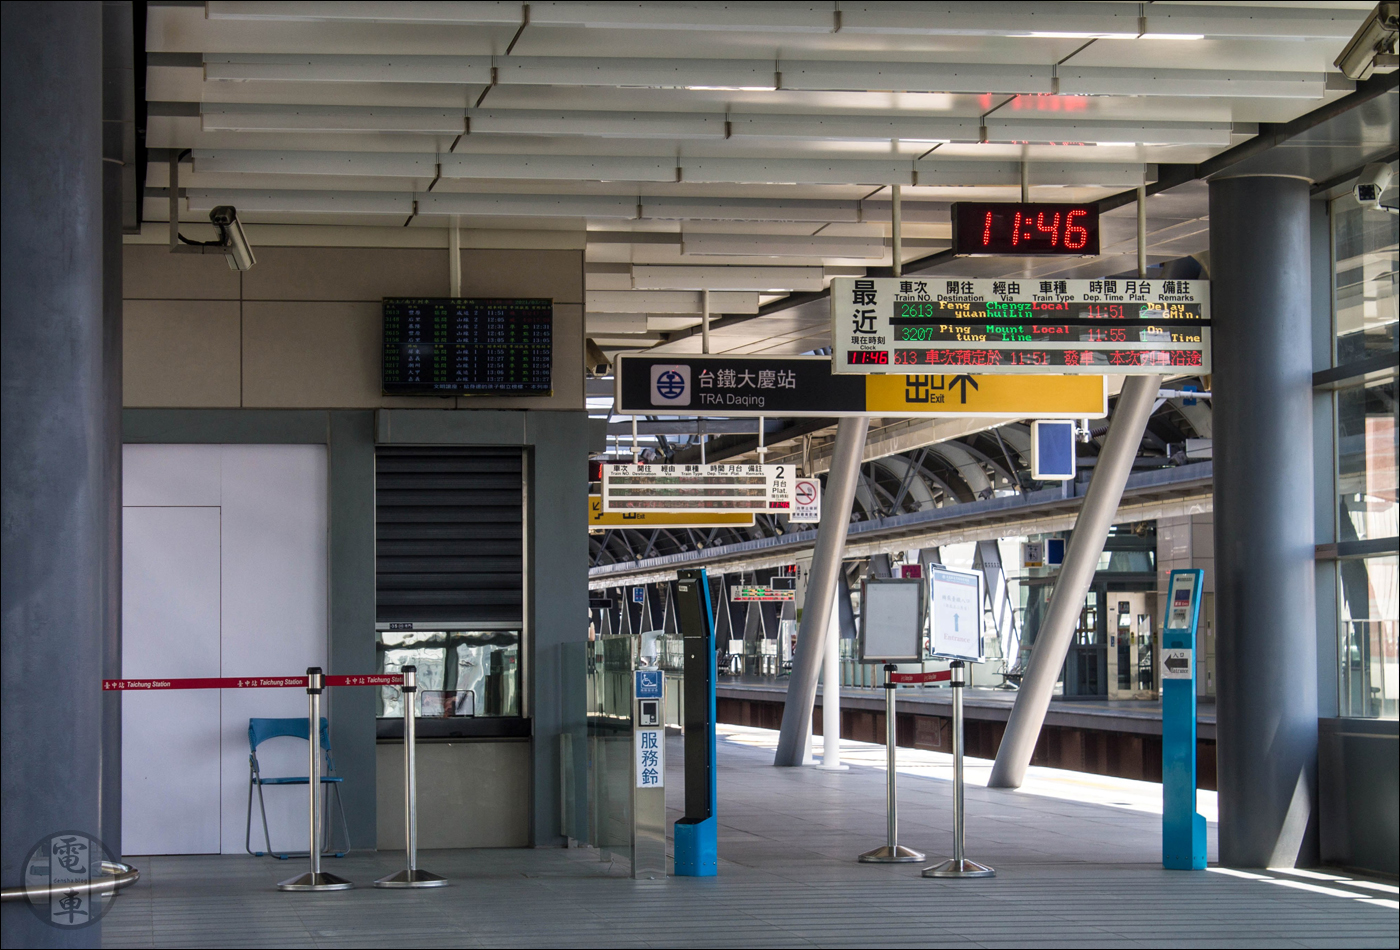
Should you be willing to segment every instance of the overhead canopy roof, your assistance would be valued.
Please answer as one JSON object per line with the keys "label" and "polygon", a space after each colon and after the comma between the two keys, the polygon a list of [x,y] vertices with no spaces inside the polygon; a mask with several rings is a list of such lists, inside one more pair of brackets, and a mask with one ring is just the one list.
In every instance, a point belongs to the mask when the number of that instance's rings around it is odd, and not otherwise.
{"label": "overhead canopy roof", "polygon": [[[890,186],[902,186],[904,260],[927,257],[948,245],[948,204],[956,200],[1018,198],[1024,179],[1032,200],[1094,200],[1158,180],[1164,169],[1200,163],[1354,90],[1331,63],[1374,5],[1368,2],[1273,3],[1094,3],[349,2],[150,3],[147,26],[147,221],[166,218],[167,150],[193,150],[180,183],[188,198],[181,215],[199,222],[215,204],[233,204],[258,239],[257,224],[333,225],[552,232],[552,240],[587,246],[588,333],[607,349],[652,345],[697,323],[699,289],[722,291],[742,316],[787,293],[820,290],[833,278],[891,264]],[[776,353],[805,352],[827,344],[822,305],[731,323],[715,335],[716,349]],[[1154,262],[1206,251],[1206,189],[1195,183],[1157,196],[1149,203],[1149,255]],[[957,266],[973,276],[1114,273],[1133,266],[1134,210],[1107,215],[1101,259],[962,261]],[[1383,129],[1359,128],[1352,152],[1394,139],[1394,116]],[[698,349],[698,341],[680,338],[668,346]]]}

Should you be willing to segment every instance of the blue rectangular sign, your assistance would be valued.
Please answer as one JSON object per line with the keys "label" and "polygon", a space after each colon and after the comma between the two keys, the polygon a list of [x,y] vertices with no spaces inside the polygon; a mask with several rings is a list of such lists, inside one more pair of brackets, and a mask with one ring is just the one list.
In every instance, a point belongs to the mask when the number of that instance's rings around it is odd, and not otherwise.
{"label": "blue rectangular sign", "polygon": [[634,695],[636,699],[662,699],[664,672],[660,670],[640,670],[634,672]]}
{"label": "blue rectangular sign", "polygon": [[1071,421],[1053,421],[1037,420],[1032,423],[1032,478],[1039,480],[1072,480],[1076,473],[1075,443],[1075,424]]}

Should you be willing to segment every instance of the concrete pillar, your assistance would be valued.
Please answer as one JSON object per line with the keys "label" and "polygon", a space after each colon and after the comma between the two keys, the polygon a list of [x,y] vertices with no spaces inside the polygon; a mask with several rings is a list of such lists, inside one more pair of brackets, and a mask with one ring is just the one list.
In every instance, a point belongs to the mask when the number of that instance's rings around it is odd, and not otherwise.
{"label": "concrete pillar", "polygon": [[[107,419],[103,316],[102,5],[96,2],[65,3],[12,2],[0,5],[4,100],[0,137],[3,220],[0,319],[0,502],[3,506],[0,653],[0,736],[5,758],[0,809],[0,878],[7,887],[21,883],[23,858],[43,836],[70,829],[100,834],[103,652],[108,551]],[[100,946],[101,926],[63,932],[40,921],[22,901],[0,904],[0,942],[9,947]]]}
{"label": "concrete pillar", "polygon": [[[103,678],[121,678],[122,396],[123,229],[140,197],[135,175],[134,60],[132,3],[106,0],[103,4],[104,47],[103,52],[104,95],[103,110],[103,382],[105,393],[104,425],[107,439],[104,480],[107,549],[104,580]],[[101,793],[101,837],[115,857],[121,858],[121,808],[122,693],[114,691],[103,694],[103,747]]]}
{"label": "concrete pillar", "polygon": [[796,766],[805,764],[810,735],[811,717],[831,608],[835,604],[844,550],[869,420],[864,416],[841,418],[837,431],[820,524],[809,577],[808,591],[798,637],[797,651],[789,681],[774,766]]}
{"label": "concrete pillar", "polygon": [[1315,626],[1309,214],[1309,181],[1288,177],[1242,177],[1213,180],[1209,185],[1213,336],[1214,517],[1217,660],[1217,759],[1220,815],[1219,852],[1221,864],[1246,867],[1289,866],[1316,861],[1317,654]]}

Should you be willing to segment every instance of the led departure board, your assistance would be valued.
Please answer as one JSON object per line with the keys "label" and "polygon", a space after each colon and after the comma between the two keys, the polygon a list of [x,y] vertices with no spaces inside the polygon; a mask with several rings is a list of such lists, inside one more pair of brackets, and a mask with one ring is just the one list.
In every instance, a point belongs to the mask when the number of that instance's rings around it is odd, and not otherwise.
{"label": "led departure board", "polygon": [[552,299],[532,298],[385,298],[383,302],[383,392],[387,395],[549,395],[552,390]]}
{"label": "led departure board", "polygon": [[1102,279],[1098,280],[839,278],[832,282],[834,373],[876,374],[938,371],[942,373],[1171,374],[1210,373],[1209,281],[1189,280]]}
{"label": "led departure board", "polygon": [[1096,204],[1044,203],[981,203],[957,202],[952,205],[952,250],[955,255],[1040,256],[1096,256],[1100,250],[1099,212]]}

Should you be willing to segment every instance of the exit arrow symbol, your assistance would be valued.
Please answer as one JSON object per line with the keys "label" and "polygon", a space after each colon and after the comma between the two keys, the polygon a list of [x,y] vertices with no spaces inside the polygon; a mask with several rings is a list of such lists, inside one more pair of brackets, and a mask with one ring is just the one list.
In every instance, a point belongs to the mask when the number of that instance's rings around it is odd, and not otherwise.
{"label": "exit arrow symbol", "polygon": [[967,400],[967,387],[970,384],[974,390],[981,390],[973,375],[955,375],[948,384],[949,389],[955,386],[961,386],[961,404],[966,404]]}

